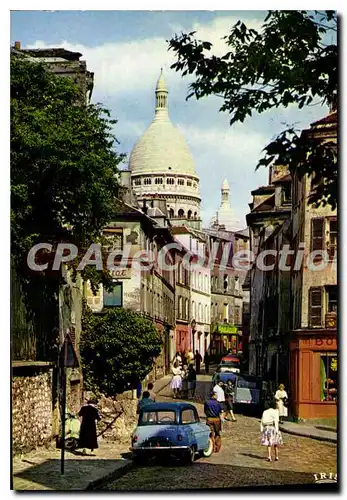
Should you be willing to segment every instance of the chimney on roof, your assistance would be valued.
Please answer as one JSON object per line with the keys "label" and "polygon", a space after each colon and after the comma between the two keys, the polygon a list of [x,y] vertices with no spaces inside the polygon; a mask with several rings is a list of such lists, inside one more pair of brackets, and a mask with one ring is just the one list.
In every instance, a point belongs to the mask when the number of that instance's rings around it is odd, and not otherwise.
{"label": "chimney on roof", "polygon": [[21,42],[19,41],[15,41],[14,46],[15,49],[17,50],[21,50]]}

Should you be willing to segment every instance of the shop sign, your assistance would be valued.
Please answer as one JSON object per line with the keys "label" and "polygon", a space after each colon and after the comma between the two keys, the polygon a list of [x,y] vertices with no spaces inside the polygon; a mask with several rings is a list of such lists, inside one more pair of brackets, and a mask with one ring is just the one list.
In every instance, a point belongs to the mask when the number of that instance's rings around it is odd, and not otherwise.
{"label": "shop sign", "polygon": [[324,346],[331,347],[335,345],[336,345],[336,341],[335,337],[329,337],[327,338],[316,338],[315,341],[315,345],[318,347]]}
{"label": "shop sign", "polygon": [[239,331],[237,327],[231,324],[229,324],[225,323],[225,324],[218,325],[218,332],[221,334],[238,334]]}
{"label": "shop sign", "polygon": [[113,278],[118,279],[131,279],[131,268],[120,268],[122,269],[111,270],[110,273]]}

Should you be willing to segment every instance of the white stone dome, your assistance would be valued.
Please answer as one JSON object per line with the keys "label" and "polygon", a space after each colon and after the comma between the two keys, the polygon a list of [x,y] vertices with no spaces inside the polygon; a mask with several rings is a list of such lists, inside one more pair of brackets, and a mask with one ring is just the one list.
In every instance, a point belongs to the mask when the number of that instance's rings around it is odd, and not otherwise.
{"label": "white stone dome", "polygon": [[163,75],[161,72],[156,88],[156,107],[154,120],[134,146],[129,159],[129,167],[132,176],[136,175],[153,174],[159,173],[164,174],[183,174],[198,177],[195,168],[193,159],[185,139],[181,132],[171,123],[168,113],[167,98],[168,93]]}

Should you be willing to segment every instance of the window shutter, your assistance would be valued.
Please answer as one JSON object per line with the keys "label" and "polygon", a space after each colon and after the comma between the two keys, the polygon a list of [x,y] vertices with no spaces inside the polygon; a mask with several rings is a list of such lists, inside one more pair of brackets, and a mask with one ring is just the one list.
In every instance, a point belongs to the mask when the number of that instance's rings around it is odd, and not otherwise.
{"label": "window shutter", "polygon": [[315,251],[316,250],[322,250],[323,248],[323,234],[324,218],[315,218],[311,220],[311,252]]}
{"label": "window shutter", "polygon": [[309,294],[309,327],[322,327],[322,287],[317,287],[315,288],[311,288]]}

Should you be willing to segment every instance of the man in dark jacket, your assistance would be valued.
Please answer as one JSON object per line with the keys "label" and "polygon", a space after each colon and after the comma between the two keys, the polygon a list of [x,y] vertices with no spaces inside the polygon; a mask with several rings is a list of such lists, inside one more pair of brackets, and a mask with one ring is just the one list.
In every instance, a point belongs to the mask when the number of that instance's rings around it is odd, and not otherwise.
{"label": "man in dark jacket", "polygon": [[221,405],[216,398],[216,393],[212,392],[209,399],[205,402],[204,407],[204,411],[207,418],[206,423],[211,429],[212,438],[214,445],[214,452],[217,453],[220,451],[221,445],[221,418],[220,416],[223,410]]}

